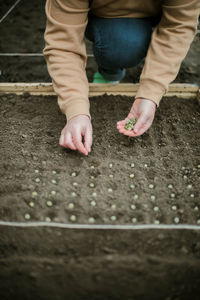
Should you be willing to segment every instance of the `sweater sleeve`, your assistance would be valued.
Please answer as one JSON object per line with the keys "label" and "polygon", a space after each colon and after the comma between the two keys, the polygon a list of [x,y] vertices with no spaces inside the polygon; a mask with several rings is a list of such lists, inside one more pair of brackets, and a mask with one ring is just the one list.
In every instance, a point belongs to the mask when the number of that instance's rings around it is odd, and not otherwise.
{"label": "sweater sleeve", "polygon": [[54,89],[58,97],[58,103],[61,110],[66,116],[68,120],[79,114],[85,114],[90,116],[88,95],[89,87],[85,69],[87,60],[86,49],[84,41],[84,34],[88,19],[88,1],[84,0],[46,0],[46,9],[47,23],[45,33],[45,42],[44,55],[46,60],[49,73],[52,79]]}
{"label": "sweater sleeve", "polygon": [[196,31],[199,13],[200,1],[198,0],[163,0],[162,11],[162,17],[160,22],[154,30],[152,34],[152,37],[143,68],[140,79],[140,85],[137,93],[136,98],[140,97],[150,99],[154,101],[158,106],[162,97],[167,91],[169,83],[174,80],[179,70],[182,61],[185,57],[188,51]]}

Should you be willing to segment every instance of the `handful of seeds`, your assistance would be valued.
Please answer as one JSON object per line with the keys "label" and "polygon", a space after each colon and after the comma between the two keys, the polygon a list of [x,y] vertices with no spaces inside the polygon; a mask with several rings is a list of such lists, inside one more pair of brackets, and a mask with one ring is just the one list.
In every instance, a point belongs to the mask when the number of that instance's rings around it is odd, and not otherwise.
{"label": "handful of seeds", "polygon": [[136,125],[137,119],[135,118],[131,118],[130,120],[126,121],[124,128],[127,130],[133,130],[135,123]]}

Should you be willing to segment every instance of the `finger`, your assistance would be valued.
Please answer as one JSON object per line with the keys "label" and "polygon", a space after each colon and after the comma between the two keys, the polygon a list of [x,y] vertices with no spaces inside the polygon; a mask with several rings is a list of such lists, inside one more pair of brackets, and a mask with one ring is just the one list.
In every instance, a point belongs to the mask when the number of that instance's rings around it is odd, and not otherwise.
{"label": "finger", "polygon": [[82,142],[82,136],[80,131],[76,131],[73,137],[72,136],[73,142],[77,150],[82,153],[86,155],[88,155],[88,152],[84,146]]}
{"label": "finger", "polygon": [[60,146],[64,146],[64,142],[65,136],[64,138],[64,133],[62,132],[60,136],[59,142]]}
{"label": "finger", "polygon": [[71,133],[67,132],[65,135],[64,146],[67,148],[69,148],[73,150],[76,150],[76,147],[73,142]]}
{"label": "finger", "polygon": [[92,129],[90,128],[86,128],[84,138],[84,145],[85,147],[88,152],[91,152],[92,140]]}
{"label": "finger", "polygon": [[140,130],[146,123],[147,122],[147,118],[145,114],[141,114],[136,123],[133,129],[133,130],[136,135]]}

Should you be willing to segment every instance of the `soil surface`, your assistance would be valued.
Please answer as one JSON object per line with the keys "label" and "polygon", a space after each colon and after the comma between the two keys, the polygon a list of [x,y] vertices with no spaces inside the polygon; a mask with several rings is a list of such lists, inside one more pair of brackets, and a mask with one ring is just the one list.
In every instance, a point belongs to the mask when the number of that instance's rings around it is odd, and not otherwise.
{"label": "soil surface", "polygon": [[[46,20],[44,9],[45,4],[45,0],[40,0],[28,1],[22,0],[0,25],[1,38],[0,43],[0,53],[42,53],[44,46],[44,38],[43,38]],[[48,82],[51,80],[48,74],[45,62],[43,57],[0,57],[0,82]],[[197,34],[192,44],[187,56],[183,62],[175,82],[183,82],[200,84],[199,76],[200,72],[200,62],[199,58],[200,54],[200,34]],[[138,82],[143,65],[141,64],[136,67],[127,69],[126,75],[122,82]],[[93,74],[97,71],[97,66],[93,57],[89,57],[86,70],[87,72],[88,80],[91,82],[93,78]],[[6,1],[0,0],[0,5],[1,9],[0,13],[0,17],[2,17],[15,1]],[[92,44],[88,41],[86,41],[87,51],[88,54],[92,54]]]}
{"label": "soil surface", "polygon": [[79,153],[60,147],[58,143],[60,132],[65,123],[65,117],[60,113],[55,96],[48,97],[32,96],[25,94],[24,96],[8,95],[1,95],[1,111],[0,130],[1,142],[0,155],[1,191],[0,220],[23,221],[26,217],[33,221],[50,221],[86,223],[138,224],[143,223],[150,224],[157,223],[174,224],[179,223],[200,224],[200,195],[199,191],[200,177],[200,151],[199,146],[200,130],[200,106],[196,100],[189,99],[165,98],[157,111],[154,123],[150,130],[142,136],[137,138],[129,138],[119,133],[116,128],[116,122],[124,118],[130,109],[133,99],[129,97],[119,96],[107,96],[95,97],[90,100],[93,127],[94,131],[92,152],[87,158]]}

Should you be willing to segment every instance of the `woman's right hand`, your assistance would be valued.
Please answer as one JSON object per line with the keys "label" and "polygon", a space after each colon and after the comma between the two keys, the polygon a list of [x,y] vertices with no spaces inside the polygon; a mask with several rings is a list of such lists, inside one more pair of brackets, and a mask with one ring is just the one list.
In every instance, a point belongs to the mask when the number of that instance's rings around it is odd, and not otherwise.
{"label": "woman's right hand", "polygon": [[[77,150],[87,156],[90,151],[91,153],[92,139],[92,125],[89,116],[85,115],[77,115],[68,121],[66,125],[62,130],[59,142],[60,146],[74,150]],[[84,142],[82,141],[82,137],[84,138]]]}

